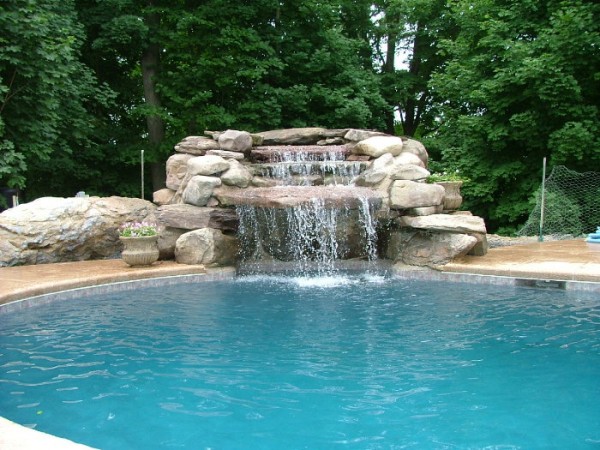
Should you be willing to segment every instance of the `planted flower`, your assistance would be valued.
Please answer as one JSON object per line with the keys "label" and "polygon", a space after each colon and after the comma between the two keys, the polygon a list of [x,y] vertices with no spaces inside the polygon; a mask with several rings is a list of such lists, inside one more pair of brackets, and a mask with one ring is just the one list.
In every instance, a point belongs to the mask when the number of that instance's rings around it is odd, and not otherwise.
{"label": "planted flower", "polygon": [[119,227],[119,235],[122,237],[142,237],[153,236],[157,235],[156,225],[148,222],[128,222]]}

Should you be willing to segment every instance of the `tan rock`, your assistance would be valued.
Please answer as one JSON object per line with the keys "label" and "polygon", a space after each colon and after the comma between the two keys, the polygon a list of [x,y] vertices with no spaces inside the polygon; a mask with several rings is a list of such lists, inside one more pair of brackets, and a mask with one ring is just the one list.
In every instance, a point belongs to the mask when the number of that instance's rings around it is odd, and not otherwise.
{"label": "tan rock", "polygon": [[187,163],[193,156],[189,154],[175,154],[170,156],[166,164],[166,184],[167,188],[177,191],[181,185],[187,171]]}
{"label": "tan rock", "polygon": [[359,142],[351,151],[355,154],[368,155],[376,159],[386,153],[390,153],[394,156],[398,156],[402,150],[403,142],[401,138],[393,136],[374,136]]}
{"label": "tan rock", "polygon": [[183,264],[204,264],[209,266],[220,265],[232,265],[236,259],[238,248],[238,243],[235,237],[223,234],[222,231],[210,228],[204,228],[183,234],[176,242],[175,251],[175,257],[177,262]]}
{"label": "tan rock", "polygon": [[118,228],[125,222],[155,221],[156,206],[149,201],[133,198],[111,197],[67,198],[45,197],[7,210],[0,215],[0,266],[8,266],[26,264],[36,264],[120,257],[122,246],[118,237]]}
{"label": "tan rock", "polygon": [[486,229],[484,221],[481,217],[476,216],[441,214],[435,214],[433,215],[423,216],[419,217],[403,216],[399,218],[399,224],[402,226],[425,230],[446,231],[456,233],[473,233],[486,234]]}
{"label": "tan rock", "polygon": [[390,208],[395,209],[405,209],[441,205],[443,201],[444,191],[443,187],[432,184],[422,183],[406,180],[397,180],[392,183],[390,190]]}

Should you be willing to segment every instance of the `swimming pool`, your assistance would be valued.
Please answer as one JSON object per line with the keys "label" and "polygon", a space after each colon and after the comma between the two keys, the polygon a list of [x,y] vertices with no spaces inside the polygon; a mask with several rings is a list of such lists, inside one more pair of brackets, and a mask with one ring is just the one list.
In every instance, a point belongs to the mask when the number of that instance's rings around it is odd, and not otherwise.
{"label": "swimming pool", "polygon": [[61,301],[4,314],[0,318],[0,415],[22,424],[102,449],[217,449],[346,448],[357,449],[438,448],[598,448],[600,442],[600,297],[592,293],[452,283],[401,281],[376,277],[348,278],[340,276],[332,279],[250,278],[168,286]]}

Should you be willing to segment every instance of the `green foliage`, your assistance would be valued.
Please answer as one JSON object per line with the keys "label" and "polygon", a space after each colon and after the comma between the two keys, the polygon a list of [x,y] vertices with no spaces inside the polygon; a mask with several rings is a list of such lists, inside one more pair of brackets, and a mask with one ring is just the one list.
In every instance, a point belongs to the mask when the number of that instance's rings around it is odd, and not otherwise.
{"label": "green foliage", "polygon": [[[38,169],[49,170],[52,166],[54,178],[69,176],[60,165],[55,165],[56,158],[72,160],[82,149],[95,147],[95,126],[96,120],[91,112],[95,105],[108,103],[111,98],[110,91],[98,85],[91,71],[79,62],[79,50],[83,37],[82,30],[77,21],[72,1],[56,2],[48,0],[7,0],[0,5],[0,147],[2,151],[0,158],[0,185],[24,188],[38,173]],[[46,178],[41,183],[48,184]]]}
{"label": "green foliage", "polygon": [[501,226],[517,228],[529,212],[528,201],[529,195],[541,181],[542,158],[548,155],[550,167],[560,163],[568,164],[570,168],[600,168],[600,113],[600,91],[598,87],[600,60],[599,5],[575,0],[556,2],[486,0],[476,2],[460,0],[452,3],[451,13],[459,29],[456,39],[443,41],[439,46],[448,59],[443,69],[434,75],[430,88],[442,99],[439,131],[427,139],[426,144],[440,149],[444,160],[454,162],[473,181],[465,191],[466,206],[486,219],[490,232]]}

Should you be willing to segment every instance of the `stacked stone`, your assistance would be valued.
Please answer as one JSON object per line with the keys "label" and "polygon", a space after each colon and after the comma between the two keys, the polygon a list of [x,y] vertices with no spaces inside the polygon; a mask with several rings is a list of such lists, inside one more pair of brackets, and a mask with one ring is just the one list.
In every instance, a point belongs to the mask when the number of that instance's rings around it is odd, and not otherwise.
{"label": "stacked stone", "polygon": [[[331,130],[315,127],[298,129],[276,130],[253,134],[244,131],[206,132],[206,136],[189,136],[175,147],[176,151],[167,162],[167,188],[154,193],[154,205],[143,200],[112,198],[43,199],[8,210],[0,215],[0,265],[29,264],[112,257],[120,251],[117,229],[122,222],[157,219],[160,229],[159,247],[162,259],[176,258],[180,263],[233,264],[237,253],[237,214],[231,206],[237,204],[239,199],[261,189],[252,172],[252,151],[270,146],[302,145],[309,146],[344,146],[346,160],[364,161],[368,167],[355,181],[356,195],[369,196],[380,205],[378,220],[388,235],[380,238],[388,244],[383,255],[395,261],[415,265],[439,266],[467,253],[482,255],[487,251],[486,231],[483,219],[455,209],[460,206],[461,196],[454,196],[451,202],[448,189],[443,186],[425,182],[429,175],[427,150],[420,142],[366,130],[346,129]],[[256,206],[292,207],[303,196],[289,188],[262,188],[261,194],[281,196],[263,199]],[[330,196],[329,201],[349,202],[347,194],[336,196],[337,189],[319,185],[314,191]]]}
{"label": "stacked stone", "polygon": [[[158,220],[168,224],[161,248],[164,255],[168,257],[173,247],[175,256],[181,262],[178,238],[190,230],[178,225],[173,217],[181,217],[191,207],[202,208],[207,217],[236,203],[245,195],[242,190],[250,188],[257,192],[263,184],[252,175],[251,160],[253,151],[263,159],[269,157],[258,146],[312,145],[316,146],[343,145],[348,148],[346,160],[368,161],[369,167],[355,181],[355,186],[372,189],[381,200],[380,221],[386,221],[390,235],[384,240],[389,243],[384,253],[388,259],[414,265],[438,266],[467,253],[482,255],[487,252],[486,229],[482,218],[456,211],[462,200],[459,194],[450,197],[447,185],[427,183],[428,153],[424,146],[416,140],[392,136],[368,130],[344,129],[328,130],[320,127],[268,131],[252,135],[244,131],[206,132],[209,137],[188,137],[175,147],[177,153],[167,161],[167,189],[155,194],[155,202],[160,205]],[[294,202],[299,200],[282,189],[262,189],[261,194],[267,193],[262,201],[265,207],[286,207],[286,201]],[[224,237],[216,236],[220,240],[228,238],[233,229],[220,229]],[[236,221],[230,211],[230,224]],[[189,263],[207,262],[187,259]],[[222,249],[235,246],[221,244]]]}
{"label": "stacked stone", "polygon": [[465,254],[484,255],[487,251],[486,227],[482,218],[473,216],[466,212],[455,211],[460,206],[462,199],[459,194],[448,196],[451,183],[428,184],[425,180],[431,175],[427,169],[428,155],[424,146],[416,140],[399,138],[391,136],[376,136],[359,142],[353,151],[375,158],[369,169],[361,174],[356,181],[357,185],[370,187],[380,192],[388,198],[389,212],[387,219],[390,232],[387,241],[386,258],[412,265],[437,267]]}

